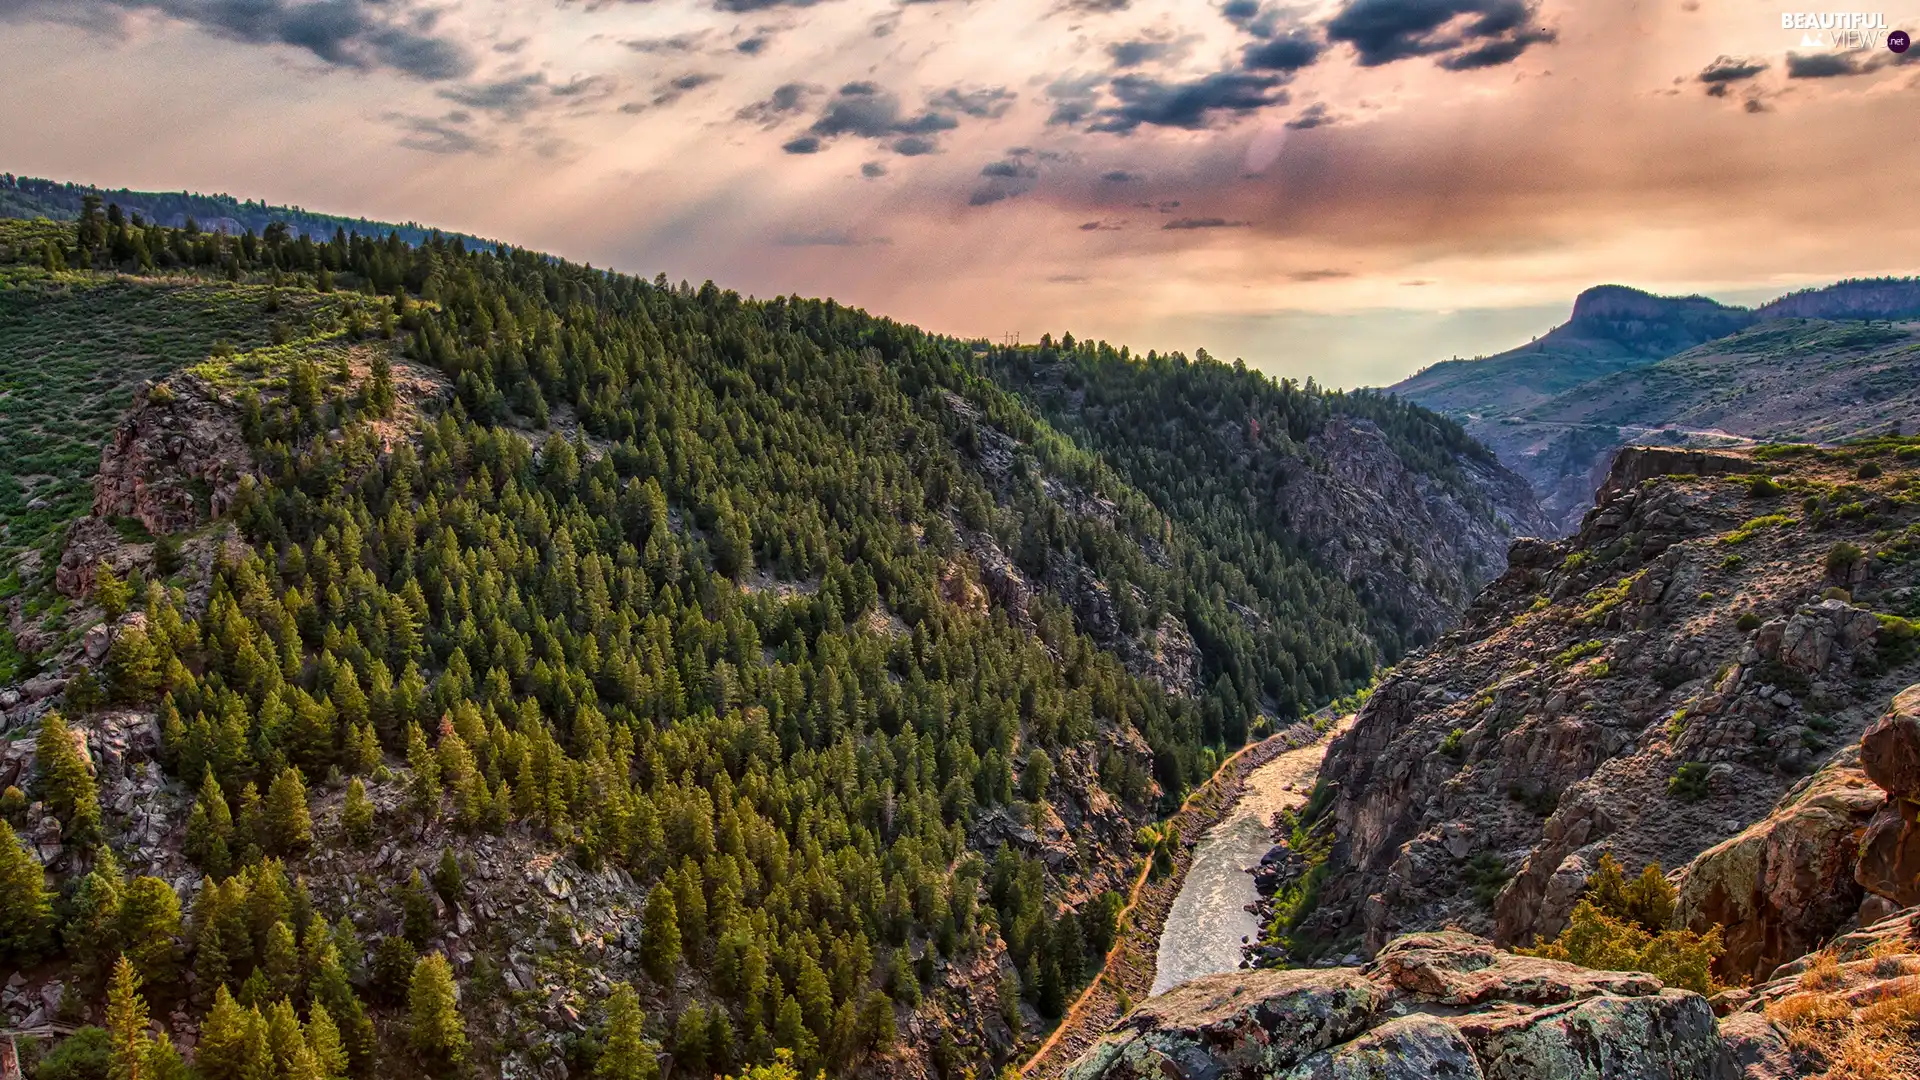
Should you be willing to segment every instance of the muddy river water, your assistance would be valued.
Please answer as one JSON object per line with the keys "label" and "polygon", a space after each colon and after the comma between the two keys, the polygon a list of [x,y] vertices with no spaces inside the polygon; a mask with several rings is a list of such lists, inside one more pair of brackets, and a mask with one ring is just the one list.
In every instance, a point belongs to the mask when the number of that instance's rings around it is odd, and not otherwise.
{"label": "muddy river water", "polygon": [[1244,909],[1258,898],[1252,875],[1247,872],[1272,845],[1270,825],[1276,812],[1303,804],[1310,793],[1327,746],[1325,737],[1317,743],[1284,754],[1251,773],[1233,810],[1205,835],[1195,849],[1188,873],[1166,919],[1158,946],[1156,976],[1151,993],[1157,995],[1196,977],[1239,969],[1243,939],[1257,940],[1262,928],[1255,916]]}

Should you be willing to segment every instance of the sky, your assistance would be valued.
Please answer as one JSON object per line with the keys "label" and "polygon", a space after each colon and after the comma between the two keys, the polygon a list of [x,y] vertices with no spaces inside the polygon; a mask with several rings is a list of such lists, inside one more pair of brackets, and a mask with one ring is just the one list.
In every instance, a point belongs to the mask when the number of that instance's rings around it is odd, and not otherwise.
{"label": "sky", "polygon": [[714,282],[747,294],[825,296],[943,333],[1034,342],[1045,332],[1244,360],[1269,373],[1341,386],[1386,385],[1436,360],[1503,351],[1557,325],[1581,289],[1604,281],[1746,302],[1847,277],[1912,273],[1920,225],[1920,50],[1894,55],[1882,30],[1803,29],[1783,28],[1783,17],[1857,10],[1920,34],[1920,8],[1816,7],[1808,0],[219,0],[0,0],[0,65],[17,89],[0,123],[0,170],[104,186],[218,192],[355,216],[428,223],[645,275]]}

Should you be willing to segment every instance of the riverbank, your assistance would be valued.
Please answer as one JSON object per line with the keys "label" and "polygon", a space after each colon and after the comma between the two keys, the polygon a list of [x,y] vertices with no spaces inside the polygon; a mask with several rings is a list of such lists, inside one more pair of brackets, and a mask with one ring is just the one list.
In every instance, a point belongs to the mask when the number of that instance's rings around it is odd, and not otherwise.
{"label": "riverbank", "polygon": [[1120,934],[1099,975],[1073,1003],[1051,1035],[1021,1067],[1021,1075],[1040,1080],[1058,1075],[1134,1004],[1147,998],[1154,984],[1161,931],[1191,867],[1195,852],[1211,828],[1234,811],[1247,778],[1256,770],[1288,752],[1310,745],[1327,736],[1302,722],[1243,749],[1223,763],[1208,780],[1190,794],[1178,812],[1168,819],[1180,831],[1171,873],[1150,881],[1150,860],[1144,861],[1122,914]]}

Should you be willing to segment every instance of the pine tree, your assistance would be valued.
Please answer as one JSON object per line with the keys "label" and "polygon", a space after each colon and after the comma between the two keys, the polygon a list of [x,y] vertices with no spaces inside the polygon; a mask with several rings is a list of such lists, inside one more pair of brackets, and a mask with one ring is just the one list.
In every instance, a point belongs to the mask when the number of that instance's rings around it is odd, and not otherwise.
{"label": "pine tree", "polygon": [[434,1071],[450,1071],[463,1063],[468,1043],[457,1008],[457,996],[450,966],[442,954],[435,952],[422,956],[414,968],[409,988],[410,1042],[422,1063]]}
{"label": "pine tree", "polygon": [[445,903],[450,907],[457,904],[464,895],[464,883],[458,860],[450,848],[444,848],[433,876],[433,885]]}
{"label": "pine tree", "polygon": [[271,1080],[271,1061],[266,1052],[264,1026],[258,1014],[241,1007],[223,984],[215,990],[213,1004],[203,1019],[195,1052],[195,1070],[206,1080]]}
{"label": "pine tree", "polygon": [[357,776],[349,783],[341,813],[341,825],[348,840],[356,846],[364,846],[371,840],[375,808],[366,793],[365,786]]}
{"label": "pine tree", "polygon": [[234,833],[234,827],[227,801],[210,767],[205,770],[197,801],[189,816],[184,852],[205,874],[216,879],[224,878],[231,868],[231,844]]}
{"label": "pine tree", "polygon": [[103,560],[96,565],[94,574],[93,597],[110,620],[117,620],[125,613],[132,599],[132,593],[124,581],[117,576],[110,565]]}
{"label": "pine tree", "polygon": [[305,1033],[306,1042],[313,1054],[321,1080],[339,1080],[347,1074],[349,1057],[338,1028],[323,1003],[315,1001],[310,1007]]}
{"label": "pine tree", "polygon": [[89,847],[101,838],[101,815],[95,782],[85,752],[78,747],[73,733],[58,712],[50,712],[43,719],[36,745],[38,795],[63,825],[63,839],[78,846]]}
{"label": "pine tree", "polygon": [[120,908],[118,935],[125,953],[143,981],[151,985],[166,986],[176,977],[178,962],[175,940],[181,932],[181,909],[178,895],[169,883],[153,876],[138,876],[128,886]]}
{"label": "pine tree", "polygon": [[441,792],[439,760],[427,743],[424,734],[416,723],[407,729],[407,760],[411,775],[408,784],[410,799],[415,811],[423,817],[431,817],[438,808]]}
{"label": "pine tree", "polygon": [[11,825],[0,818],[0,960],[26,969],[50,949],[53,921],[50,898],[41,864],[20,843]]}
{"label": "pine tree", "polygon": [[637,995],[631,985],[623,982],[614,985],[606,1004],[608,1034],[605,1047],[595,1067],[593,1080],[657,1080],[659,1072],[656,1056],[642,1037],[643,1017]]}
{"label": "pine tree", "polygon": [[266,837],[265,848],[276,854],[293,853],[303,850],[311,841],[312,827],[305,786],[297,769],[289,766],[282,770],[270,785],[263,814]]}
{"label": "pine tree", "polygon": [[124,876],[110,849],[103,847],[90,871],[81,881],[70,902],[68,919],[63,935],[83,972],[92,980],[105,980],[121,951],[120,926],[126,883]]}
{"label": "pine tree", "polygon": [[144,628],[138,625],[127,625],[116,634],[105,659],[109,700],[122,704],[138,704],[150,701],[159,694],[162,683],[162,670],[151,641]]}
{"label": "pine tree", "polygon": [[371,364],[371,381],[368,391],[368,405],[371,410],[381,416],[390,416],[397,401],[391,361],[385,348],[375,349]]}
{"label": "pine tree", "polygon": [[154,1036],[149,1043],[142,1080],[192,1080],[189,1068],[165,1031],[161,1031]]}
{"label": "pine tree", "polygon": [[399,897],[402,914],[403,935],[416,947],[424,948],[433,935],[436,913],[433,901],[420,871],[416,867],[401,887]]}
{"label": "pine tree", "polygon": [[672,892],[664,883],[659,883],[648,894],[643,919],[642,960],[647,970],[658,983],[669,985],[681,954],[681,940]]}
{"label": "pine tree", "polygon": [[299,954],[291,928],[286,921],[275,921],[269,929],[262,950],[261,961],[258,969],[263,975],[274,998],[289,998],[298,994],[300,979],[300,963]]}
{"label": "pine tree", "polygon": [[148,1031],[149,1017],[147,1006],[139,992],[140,980],[131,961],[122,955],[115,964],[108,989],[106,1013],[106,1026],[112,1041],[111,1065],[108,1073],[110,1080],[145,1080],[151,1051],[151,1042]]}

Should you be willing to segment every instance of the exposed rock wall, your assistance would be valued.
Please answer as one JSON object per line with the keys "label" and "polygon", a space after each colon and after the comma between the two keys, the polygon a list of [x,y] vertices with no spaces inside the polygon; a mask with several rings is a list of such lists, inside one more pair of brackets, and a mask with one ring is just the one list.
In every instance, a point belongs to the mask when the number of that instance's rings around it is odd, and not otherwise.
{"label": "exposed rock wall", "polygon": [[[1875,606],[1908,594],[1919,566],[1867,559],[1850,598],[1822,597],[1835,581],[1827,555],[1842,543],[1866,548],[1920,517],[1900,475],[1880,485],[1858,485],[1851,464],[1810,456],[1789,467],[1741,456],[1640,454],[1625,457],[1612,471],[1617,480],[1569,540],[1515,542],[1507,571],[1470,606],[1462,626],[1401,666],[1377,689],[1349,732],[1333,742],[1323,775],[1334,788],[1330,810],[1336,842],[1320,904],[1301,929],[1322,941],[1377,949],[1400,933],[1452,925],[1518,944],[1558,933],[1603,850],[1633,868],[1652,860],[1672,869],[1769,815],[1781,795],[1874,721],[1893,691],[1920,676],[1912,655],[1881,651]],[[1856,491],[1870,513],[1803,524],[1799,497],[1753,492],[1744,473],[1763,466],[1810,491]],[[1876,827],[1890,851],[1912,834],[1912,818],[1886,814]],[[1760,934],[1747,962],[1819,939]],[[1791,909],[1830,903],[1784,889],[1777,898]],[[1826,834],[1780,839],[1785,858]]]}

